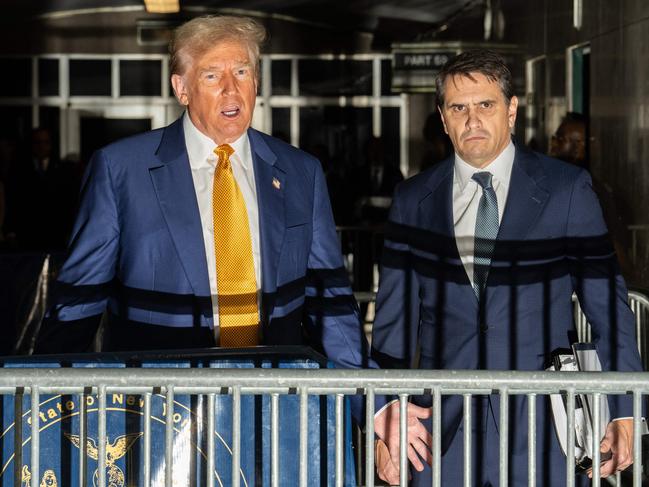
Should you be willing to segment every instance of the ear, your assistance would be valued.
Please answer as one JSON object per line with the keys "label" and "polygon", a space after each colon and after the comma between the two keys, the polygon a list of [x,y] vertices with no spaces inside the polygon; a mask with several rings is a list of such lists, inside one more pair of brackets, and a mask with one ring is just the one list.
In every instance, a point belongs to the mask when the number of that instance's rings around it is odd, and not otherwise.
{"label": "ear", "polygon": [[186,106],[189,104],[189,99],[187,87],[185,80],[183,76],[177,74],[173,74],[171,78],[171,82],[175,95],[177,99],[181,105]]}
{"label": "ear", "polygon": [[448,130],[447,128],[445,119],[441,107],[437,106],[443,125],[445,133],[448,135]]}
{"label": "ear", "polygon": [[508,109],[508,117],[509,129],[513,129],[515,124],[517,112],[518,104],[518,99],[515,95],[511,97]]}

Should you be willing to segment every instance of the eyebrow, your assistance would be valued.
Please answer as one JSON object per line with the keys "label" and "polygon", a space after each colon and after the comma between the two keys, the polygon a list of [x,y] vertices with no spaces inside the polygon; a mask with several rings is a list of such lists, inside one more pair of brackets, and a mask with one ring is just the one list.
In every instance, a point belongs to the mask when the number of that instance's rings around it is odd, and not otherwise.
{"label": "eyebrow", "polygon": [[[483,103],[490,103],[494,104],[497,103],[497,99],[483,99],[485,100],[480,100],[472,105],[479,105]],[[463,103],[457,102],[455,103],[448,103],[448,107],[463,106],[469,105],[469,103]]]}
{"label": "eyebrow", "polygon": [[[206,71],[224,69],[224,67],[220,65],[210,65],[202,68],[201,67],[201,71]],[[253,64],[248,61],[244,61],[240,60],[242,61],[235,61],[235,67],[251,67],[252,65]]]}

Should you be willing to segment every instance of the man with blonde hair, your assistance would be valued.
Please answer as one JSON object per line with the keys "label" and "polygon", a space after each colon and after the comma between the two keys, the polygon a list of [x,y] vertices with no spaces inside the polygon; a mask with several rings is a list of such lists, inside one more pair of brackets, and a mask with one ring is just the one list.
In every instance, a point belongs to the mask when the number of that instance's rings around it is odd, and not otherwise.
{"label": "man with blonde hair", "polygon": [[59,289],[36,346],[38,352],[82,351],[89,348],[100,317],[107,308],[108,324],[104,350],[139,350],[220,346],[243,347],[257,345],[308,344],[322,351],[340,367],[363,367],[367,351],[355,301],[344,269],[322,169],[316,158],[250,127],[255,106],[260,46],[266,36],[262,25],[248,18],[207,16],[193,19],[177,29],[170,45],[172,83],[176,97],[186,110],[182,117],[166,127],[119,141],[96,151],[89,166],[68,257],[58,277]]}

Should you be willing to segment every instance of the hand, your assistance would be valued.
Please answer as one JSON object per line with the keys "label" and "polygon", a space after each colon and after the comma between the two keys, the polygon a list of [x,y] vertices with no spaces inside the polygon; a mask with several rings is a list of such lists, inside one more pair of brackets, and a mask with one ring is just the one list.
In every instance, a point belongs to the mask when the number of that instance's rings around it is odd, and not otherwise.
{"label": "hand", "polygon": [[[623,470],[633,463],[633,419],[621,419],[610,422],[607,426],[606,433],[600,444],[600,451],[605,452],[611,451],[612,457],[600,465],[600,476],[604,478]],[[592,477],[592,472],[590,472],[588,477]]]}
{"label": "hand", "polygon": [[376,440],[375,445],[375,462],[376,468],[379,478],[390,485],[399,485],[400,481],[399,474],[399,465],[394,463],[391,458],[386,444],[381,440]]}
{"label": "hand", "polygon": [[[414,468],[418,471],[422,471],[424,467],[420,459],[421,456],[430,466],[432,462],[431,446],[433,437],[419,420],[431,417],[431,408],[423,408],[408,402],[407,409],[407,456]],[[375,433],[384,441],[389,453],[390,459],[397,471],[397,477],[399,470],[399,402],[396,401],[384,409],[374,420]]]}

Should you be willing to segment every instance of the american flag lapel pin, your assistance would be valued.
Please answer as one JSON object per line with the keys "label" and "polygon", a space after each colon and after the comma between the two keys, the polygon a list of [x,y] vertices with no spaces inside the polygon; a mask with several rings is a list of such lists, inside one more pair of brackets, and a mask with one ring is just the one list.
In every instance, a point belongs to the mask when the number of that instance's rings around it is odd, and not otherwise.
{"label": "american flag lapel pin", "polygon": [[278,190],[280,190],[281,186],[281,182],[276,178],[273,178],[272,183],[273,187]]}

